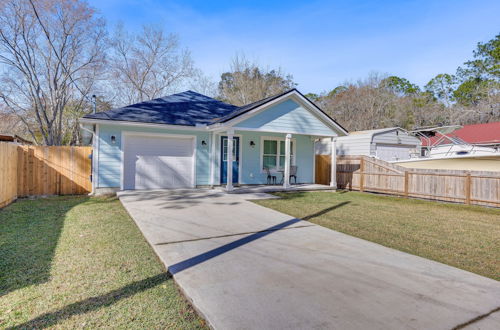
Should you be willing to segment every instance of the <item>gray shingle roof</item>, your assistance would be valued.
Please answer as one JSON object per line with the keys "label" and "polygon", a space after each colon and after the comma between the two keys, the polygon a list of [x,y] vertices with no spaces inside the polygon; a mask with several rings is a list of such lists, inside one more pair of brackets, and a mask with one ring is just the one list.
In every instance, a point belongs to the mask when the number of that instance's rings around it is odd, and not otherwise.
{"label": "gray shingle roof", "polygon": [[191,91],[184,92],[135,104],[98,113],[85,115],[84,118],[89,119],[110,120],[150,123],[178,125],[195,126],[197,124],[210,124],[219,119],[237,110],[237,106],[231,105],[198,93]]}

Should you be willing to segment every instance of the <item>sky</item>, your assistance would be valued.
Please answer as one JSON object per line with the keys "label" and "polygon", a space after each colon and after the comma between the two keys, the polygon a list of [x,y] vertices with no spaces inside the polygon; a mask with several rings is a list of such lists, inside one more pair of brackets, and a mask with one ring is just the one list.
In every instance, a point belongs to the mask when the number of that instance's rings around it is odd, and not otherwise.
{"label": "sky", "polygon": [[266,67],[275,68],[280,67],[284,72],[292,74],[299,90],[304,93],[328,91],[345,82],[352,82],[365,77],[371,72],[401,76],[421,86],[440,73],[454,73],[457,67],[471,58],[477,43],[488,41],[500,32],[500,1],[464,1],[460,0],[448,1],[427,0],[415,1],[398,0],[360,1],[260,1],[226,1],[194,0],[178,1],[156,0],[89,0],[90,4],[106,19],[111,29],[120,22],[130,31],[139,30],[143,24],[153,24],[161,26],[167,31],[178,35],[182,46],[190,50],[196,66],[215,82],[219,80],[220,74],[228,70],[231,59],[237,54],[244,54],[250,59]]}

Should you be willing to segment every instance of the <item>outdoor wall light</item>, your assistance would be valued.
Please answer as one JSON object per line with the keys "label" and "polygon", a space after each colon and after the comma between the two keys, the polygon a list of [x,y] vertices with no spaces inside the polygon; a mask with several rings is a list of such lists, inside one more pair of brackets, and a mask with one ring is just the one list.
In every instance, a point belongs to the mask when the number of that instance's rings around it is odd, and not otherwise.
{"label": "outdoor wall light", "polygon": [[250,141],[250,147],[254,148],[255,147],[255,143],[252,139],[252,141]]}
{"label": "outdoor wall light", "polygon": [[116,140],[116,136],[112,135],[111,138],[111,143],[114,144],[115,144]]}
{"label": "outdoor wall light", "polygon": [[203,139],[201,143],[203,145],[201,146],[206,146],[207,144],[208,143],[204,140]]}

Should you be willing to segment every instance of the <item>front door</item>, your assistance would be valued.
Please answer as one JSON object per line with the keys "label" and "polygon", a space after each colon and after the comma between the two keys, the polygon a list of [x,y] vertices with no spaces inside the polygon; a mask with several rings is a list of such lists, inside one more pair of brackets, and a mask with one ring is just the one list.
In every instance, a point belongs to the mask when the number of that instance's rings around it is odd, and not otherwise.
{"label": "front door", "polygon": [[[227,184],[227,152],[228,146],[227,144],[228,140],[227,136],[221,136],[221,168],[220,166],[221,171],[220,175],[221,179],[221,184]],[[240,149],[239,142],[239,137],[233,137],[233,160],[232,169],[233,167],[232,178],[233,184],[238,183],[239,181],[239,147]]]}

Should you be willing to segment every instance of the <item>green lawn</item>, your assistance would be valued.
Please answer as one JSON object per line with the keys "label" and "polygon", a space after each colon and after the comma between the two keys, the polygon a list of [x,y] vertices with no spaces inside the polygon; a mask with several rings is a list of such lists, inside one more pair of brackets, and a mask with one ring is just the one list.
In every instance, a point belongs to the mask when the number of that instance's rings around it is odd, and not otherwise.
{"label": "green lawn", "polygon": [[47,327],[66,328],[95,328],[99,327],[116,328],[175,328],[180,329],[205,328],[205,324],[184,299],[175,284],[120,203],[117,198],[62,197],[33,200],[21,200],[0,211],[0,328],[43,328]]}
{"label": "green lawn", "polygon": [[385,196],[366,193],[340,191],[342,192],[322,192],[276,193],[281,199],[262,200],[255,202],[295,217],[304,219],[328,228],[419,256],[434,260],[495,279],[500,281],[500,209],[442,203]]}

